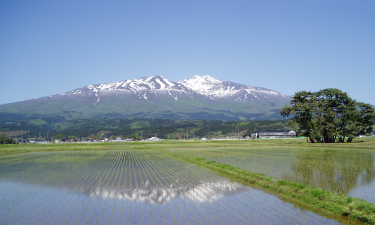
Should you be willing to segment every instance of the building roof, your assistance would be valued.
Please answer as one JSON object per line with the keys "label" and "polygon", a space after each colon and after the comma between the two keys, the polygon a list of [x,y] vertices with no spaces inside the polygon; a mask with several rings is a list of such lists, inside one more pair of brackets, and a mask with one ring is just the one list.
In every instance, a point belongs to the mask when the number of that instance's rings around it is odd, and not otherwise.
{"label": "building roof", "polygon": [[284,130],[286,131],[282,130],[264,130],[260,131],[255,131],[251,133],[287,133],[294,132],[295,134],[295,131],[291,130]]}

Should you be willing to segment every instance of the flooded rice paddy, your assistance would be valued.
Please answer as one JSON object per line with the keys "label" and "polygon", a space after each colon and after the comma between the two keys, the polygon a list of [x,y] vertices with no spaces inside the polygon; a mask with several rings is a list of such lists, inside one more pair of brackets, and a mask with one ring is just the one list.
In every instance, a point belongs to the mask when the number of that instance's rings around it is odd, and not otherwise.
{"label": "flooded rice paddy", "polygon": [[282,147],[263,147],[241,148],[226,148],[224,145],[222,148],[208,149],[178,149],[174,151],[196,157],[202,158],[224,164],[232,165],[252,172],[264,174],[271,177],[305,183],[317,188],[325,189],[330,191],[347,194],[353,197],[360,198],[375,204],[375,154],[374,150],[358,149],[330,148]]}
{"label": "flooded rice paddy", "polygon": [[213,173],[160,153],[149,150],[137,150],[132,151],[68,152],[46,153],[35,153],[0,157],[0,224],[337,224],[338,222],[301,209],[274,196],[253,188],[228,180]]}

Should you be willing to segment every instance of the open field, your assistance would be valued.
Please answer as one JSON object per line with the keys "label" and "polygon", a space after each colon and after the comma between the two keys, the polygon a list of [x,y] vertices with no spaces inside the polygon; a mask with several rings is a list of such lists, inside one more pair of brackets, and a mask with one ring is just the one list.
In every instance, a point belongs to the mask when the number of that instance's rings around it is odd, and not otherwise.
{"label": "open field", "polygon": [[338,143],[326,144],[314,143],[316,144],[306,143],[306,139],[298,139],[269,139],[247,140],[231,140],[209,141],[172,141],[150,142],[119,142],[111,143],[107,142],[101,143],[78,143],[56,144],[26,144],[0,145],[0,156],[4,155],[35,152],[67,151],[100,150],[111,150],[134,149],[151,149],[200,148],[219,148],[223,147],[227,148],[232,147],[240,147],[247,149],[254,147],[269,146],[289,146],[312,147],[317,148],[322,147],[326,147],[358,149],[364,149],[375,150],[375,138],[358,138],[353,140],[353,143]]}
{"label": "open field", "polygon": [[[225,224],[260,224],[269,223],[273,224],[308,223],[357,223],[347,217],[375,224],[374,187],[374,166],[375,138],[360,138],[351,143],[336,144],[307,144],[304,139],[292,139],[220,141],[184,141],[113,143],[26,145],[0,145],[0,192],[1,224],[9,224],[32,220],[37,224],[76,224],[92,223],[101,224],[137,223],[176,224],[186,223],[199,224],[215,224],[220,221]],[[311,210],[326,217],[320,216],[304,209]]]}

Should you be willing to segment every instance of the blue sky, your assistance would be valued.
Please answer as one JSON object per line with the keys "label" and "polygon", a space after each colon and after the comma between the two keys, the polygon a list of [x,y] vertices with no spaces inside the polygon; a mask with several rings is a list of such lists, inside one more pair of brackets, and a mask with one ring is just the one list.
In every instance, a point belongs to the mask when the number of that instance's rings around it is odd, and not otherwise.
{"label": "blue sky", "polygon": [[375,104],[375,1],[250,1],[203,1],[183,0],[165,1],[46,1],[0,1],[0,104],[19,101],[62,93],[91,84],[105,83],[158,75],[176,82],[197,75],[210,75],[221,80],[267,88],[291,95],[300,90],[316,91],[326,88],[338,88],[346,92],[355,100]]}

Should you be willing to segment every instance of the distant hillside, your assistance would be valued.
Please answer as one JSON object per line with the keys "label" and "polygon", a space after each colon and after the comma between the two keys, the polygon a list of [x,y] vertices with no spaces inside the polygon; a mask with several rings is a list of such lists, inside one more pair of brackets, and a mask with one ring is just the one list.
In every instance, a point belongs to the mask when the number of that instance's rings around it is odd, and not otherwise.
{"label": "distant hillside", "polygon": [[220,137],[238,135],[238,131],[242,135],[258,130],[282,129],[289,127],[288,120],[270,121],[233,121],[211,120],[182,120],[160,119],[127,118],[119,117],[104,117],[106,116],[88,118],[72,119],[51,115],[36,115],[0,113],[0,132],[6,132],[19,138],[36,137],[42,137],[42,139],[60,134],[67,136],[86,137],[90,136],[99,138],[108,137],[113,135],[118,136],[129,137],[134,133],[138,138],[141,134],[145,137],[157,136],[163,138],[169,138],[173,139],[180,138],[185,138],[188,132],[190,137],[197,136],[195,137],[209,136]]}
{"label": "distant hillside", "polygon": [[0,112],[7,113],[17,113],[30,115],[39,114],[59,116],[66,118],[85,118],[95,116],[118,116],[144,118],[177,119],[183,120],[188,119],[235,120],[248,120],[281,119],[279,112],[283,106],[290,103],[290,97],[273,90],[234,83],[221,81],[209,76],[198,76],[178,82],[174,82],[160,76],[156,76],[132,80],[88,86],[57,95],[8,104],[0,105]]}

